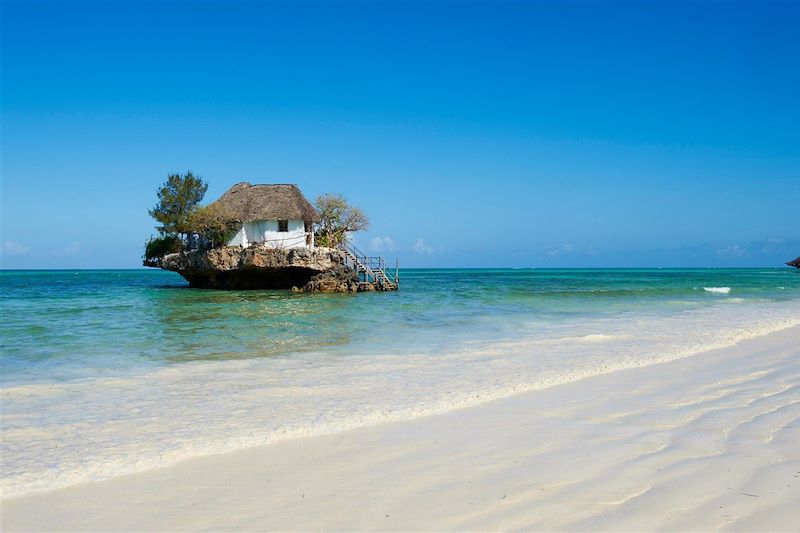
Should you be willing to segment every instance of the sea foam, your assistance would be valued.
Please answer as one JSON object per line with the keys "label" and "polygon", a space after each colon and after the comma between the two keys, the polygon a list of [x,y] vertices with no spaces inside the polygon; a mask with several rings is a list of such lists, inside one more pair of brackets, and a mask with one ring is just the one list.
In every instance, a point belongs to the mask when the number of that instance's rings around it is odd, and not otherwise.
{"label": "sea foam", "polygon": [[703,287],[704,291],[712,293],[721,294],[729,294],[732,288],[728,287]]}

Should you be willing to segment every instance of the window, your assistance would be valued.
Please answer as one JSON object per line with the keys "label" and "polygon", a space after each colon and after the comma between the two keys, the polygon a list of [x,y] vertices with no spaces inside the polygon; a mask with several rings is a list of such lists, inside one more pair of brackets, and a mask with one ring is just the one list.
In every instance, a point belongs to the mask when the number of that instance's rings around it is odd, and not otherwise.
{"label": "window", "polygon": [[278,232],[288,232],[288,220],[278,220]]}

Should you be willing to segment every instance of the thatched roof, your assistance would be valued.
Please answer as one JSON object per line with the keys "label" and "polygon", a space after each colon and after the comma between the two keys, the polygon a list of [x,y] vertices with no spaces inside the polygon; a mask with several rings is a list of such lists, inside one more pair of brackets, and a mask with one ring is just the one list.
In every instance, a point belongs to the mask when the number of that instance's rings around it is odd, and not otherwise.
{"label": "thatched roof", "polygon": [[247,222],[261,220],[304,220],[319,221],[319,216],[314,207],[310,204],[296,185],[290,184],[259,184],[253,185],[246,182],[241,182],[232,187],[213,203],[221,207],[241,222]]}
{"label": "thatched roof", "polygon": [[800,268],[800,256],[793,261],[787,262],[786,264],[793,267]]}

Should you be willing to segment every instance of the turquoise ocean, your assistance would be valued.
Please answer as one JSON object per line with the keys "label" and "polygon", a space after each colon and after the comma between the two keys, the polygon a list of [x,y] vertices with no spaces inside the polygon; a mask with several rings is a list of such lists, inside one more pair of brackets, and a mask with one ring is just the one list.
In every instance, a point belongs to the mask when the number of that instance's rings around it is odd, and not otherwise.
{"label": "turquoise ocean", "polygon": [[403,270],[398,292],[349,294],[295,294],[284,291],[213,291],[189,289],[177,274],[153,270],[0,271],[0,401],[2,480],[3,497],[13,497],[173,464],[182,459],[264,444],[281,439],[336,432],[356,427],[435,414],[598,374],[682,358],[800,324],[800,271],[771,269],[479,270]]}

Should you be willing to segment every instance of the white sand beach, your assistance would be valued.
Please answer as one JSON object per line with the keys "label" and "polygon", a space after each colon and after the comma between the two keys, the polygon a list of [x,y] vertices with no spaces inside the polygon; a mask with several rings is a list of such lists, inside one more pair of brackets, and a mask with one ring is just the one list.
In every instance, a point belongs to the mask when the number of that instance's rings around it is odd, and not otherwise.
{"label": "white sand beach", "polygon": [[2,531],[145,530],[756,530],[797,531],[800,518],[800,330],[796,327],[685,359],[607,374],[436,416],[357,429],[333,435],[295,439],[232,453],[188,460],[174,466],[2,502]]}

